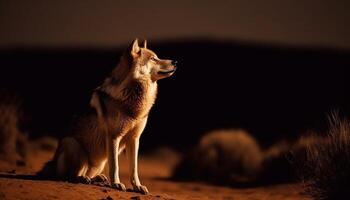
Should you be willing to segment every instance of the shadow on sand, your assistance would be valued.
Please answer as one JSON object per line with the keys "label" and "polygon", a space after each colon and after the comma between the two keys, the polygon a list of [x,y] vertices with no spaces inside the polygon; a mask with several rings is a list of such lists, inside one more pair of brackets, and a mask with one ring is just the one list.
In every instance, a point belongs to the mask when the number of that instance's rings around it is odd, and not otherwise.
{"label": "shadow on sand", "polygon": [[31,180],[45,180],[41,178],[36,175],[24,174],[17,174],[13,172],[0,172],[0,178],[16,179]]}

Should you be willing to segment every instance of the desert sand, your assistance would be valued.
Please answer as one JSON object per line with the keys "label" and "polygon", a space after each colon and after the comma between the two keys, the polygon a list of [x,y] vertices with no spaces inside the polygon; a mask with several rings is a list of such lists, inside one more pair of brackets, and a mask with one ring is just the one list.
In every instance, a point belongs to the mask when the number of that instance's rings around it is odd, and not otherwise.
{"label": "desert sand", "polygon": [[[169,199],[182,199],[197,200],[212,199],[235,200],[256,200],[260,199],[273,200],[283,200],[308,199],[305,195],[302,194],[302,189],[300,184],[287,184],[270,186],[253,188],[235,188],[220,186],[215,186],[204,183],[174,181],[169,178],[172,170],[176,162],[176,156],[169,156],[141,155],[139,163],[140,169],[140,176],[142,183],[148,187],[150,194],[146,195],[139,194],[131,191],[125,192],[121,192],[111,188],[93,185],[77,184],[60,181],[49,181],[35,180],[32,175],[42,167],[44,163],[52,157],[54,151],[52,150],[37,148],[30,148],[33,149],[29,152],[26,166],[18,166],[3,162],[0,163],[0,199],[103,199]],[[124,155],[121,155],[121,179],[128,188],[131,188],[128,182],[128,176],[127,163]]]}

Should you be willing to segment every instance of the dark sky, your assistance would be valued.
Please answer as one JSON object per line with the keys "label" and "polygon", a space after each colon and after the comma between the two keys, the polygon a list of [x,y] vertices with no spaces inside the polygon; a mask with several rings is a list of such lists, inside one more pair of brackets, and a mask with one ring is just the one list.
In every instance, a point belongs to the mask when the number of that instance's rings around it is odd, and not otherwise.
{"label": "dark sky", "polygon": [[123,1],[111,0],[107,1],[75,0],[44,1],[34,0],[0,0],[0,49],[9,46],[98,46],[103,47],[114,46],[127,43],[134,37],[147,38],[151,40],[162,40],[171,38],[206,37],[264,42],[271,42],[294,45],[315,45],[350,48],[350,11],[350,1],[344,0],[315,1],[275,0],[264,1],[260,0],[207,0],[197,1],[179,0],[175,1],[161,0],[137,1]]}

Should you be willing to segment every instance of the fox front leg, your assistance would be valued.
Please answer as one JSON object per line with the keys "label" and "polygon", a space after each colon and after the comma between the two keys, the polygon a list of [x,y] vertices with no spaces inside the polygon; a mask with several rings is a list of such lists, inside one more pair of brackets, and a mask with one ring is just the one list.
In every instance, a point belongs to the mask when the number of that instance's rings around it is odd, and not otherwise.
{"label": "fox front leg", "polygon": [[108,157],[109,169],[109,173],[111,185],[112,187],[122,191],[126,191],[126,189],[125,185],[120,182],[119,173],[119,169],[118,156],[119,146],[121,139],[122,138],[118,137],[115,139],[108,139]]}
{"label": "fox front leg", "polygon": [[146,120],[143,120],[145,121],[141,123],[137,126],[135,128],[133,131],[133,136],[135,137],[130,137],[127,142],[126,149],[127,156],[129,164],[130,181],[135,191],[144,194],[148,194],[149,192],[146,186],[141,185],[138,175],[138,159],[139,139],[141,134],[146,124]]}
{"label": "fox front leg", "polygon": [[148,194],[149,192],[146,186],[141,185],[138,175],[138,162],[137,160],[138,154],[139,140],[136,138],[131,138],[128,145],[127,146],[127,155],[129,162],[130,181],[135,191],[144,194]]}

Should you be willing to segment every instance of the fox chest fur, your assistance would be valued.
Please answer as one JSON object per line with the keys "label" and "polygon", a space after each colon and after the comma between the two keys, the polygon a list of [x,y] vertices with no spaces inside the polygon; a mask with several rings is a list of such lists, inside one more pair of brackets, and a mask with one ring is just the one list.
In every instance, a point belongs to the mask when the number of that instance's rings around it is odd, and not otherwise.
{"label": "fox chest fur", "polygon": [[125,134],[136,125],[139,121],[143,120],[148,117],[149,112],[155,101],[156,96],[157,92],[157,84],[150,82],[136,80],[132,80],[116,94],[110,90],[105,90],[105,92],[100,92],[101,106],[103,110],[104,116],[106,120],[108,128],[112,134],[116,136],[119,134]]}

